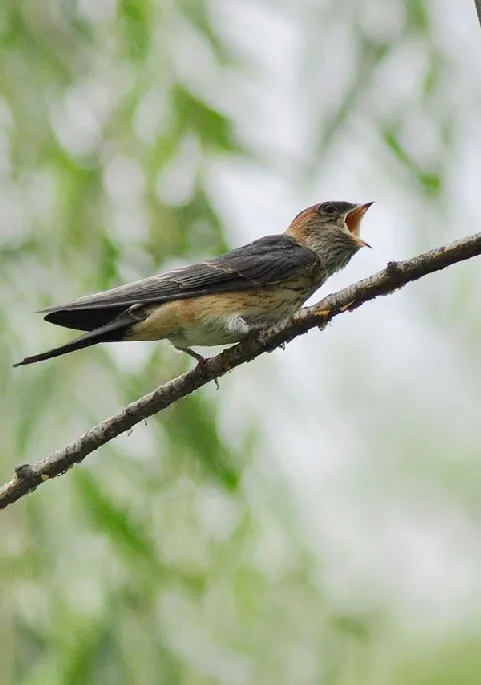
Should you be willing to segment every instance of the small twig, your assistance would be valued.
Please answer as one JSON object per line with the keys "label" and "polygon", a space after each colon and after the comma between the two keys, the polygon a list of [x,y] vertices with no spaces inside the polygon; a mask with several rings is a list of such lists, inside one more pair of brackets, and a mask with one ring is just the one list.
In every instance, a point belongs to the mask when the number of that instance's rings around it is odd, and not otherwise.
{"label": "small twig", "polygon": [[138,423],[153,415],[206,384],[222,376],[232,369],[259,356],[263,353],[278,348],[314,327],[323,330],[332,319],[346,310],[350,311],[377,297],[390,294],[409,283],[448,266],[471,258],[481,253],[481,233],[428,252],[409,260],[389,263],[383,271],[324,298],[314,306],[303,309],[287,322],[269,329],[256,338],[250,338],[205,361],[194,369],[176,378],[127,406],[118,414],[92,428],[74,442],[33,465],[25,464],[17,467],[15,477],[0,489],[0,508],[6,507],[37,487],[46,480],[64,473],[74,465],[82,461],[89,454]]}
{"label": "small twig", "polygon": [[481,27],[481,0],[474,0],[478,18],[480,25]]}

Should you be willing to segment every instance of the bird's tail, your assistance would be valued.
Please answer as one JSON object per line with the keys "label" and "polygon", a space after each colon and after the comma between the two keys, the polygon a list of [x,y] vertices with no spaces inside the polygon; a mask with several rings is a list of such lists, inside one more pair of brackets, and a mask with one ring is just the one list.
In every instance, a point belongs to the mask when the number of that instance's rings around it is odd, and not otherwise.
{"label": "bird's tail", "polygon": [[12,366],[16,367],[26,365],[42,361],[65,354],[100,343],[107,342],[119,341],[123,340],[130,329],[134,321],[138,321],[138,319],[134,319],[126,312],[107,324],[84,334],[66,344],[42,353],[26,357]]}

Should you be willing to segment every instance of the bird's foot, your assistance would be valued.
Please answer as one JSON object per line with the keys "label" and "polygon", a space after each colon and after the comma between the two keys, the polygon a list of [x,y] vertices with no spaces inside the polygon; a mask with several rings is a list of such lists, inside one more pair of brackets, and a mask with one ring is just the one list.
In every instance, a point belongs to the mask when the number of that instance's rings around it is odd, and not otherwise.
{"label": "bird's foot", "polygon": [[181,348],[181,351],[187,354],[193,358],[199,363],[197,364],[203,364],[206,362],[206,358],[204,356],[190,348],[186,347],[187,348]]}
{"label": "bird's foot", "polygon": [[267,342],[265,334],[265,330],[261,330],[260,332],[254,332],[251,334],[253,338],[257,339],[260,344],[268,351],[272,351],[269,347],[268,343]]}
{"label": "bird's foot", "polygon": [[278,345],[273,345],[267,338],[266,334],[267,330],[264,330],[256,335],[258,341],[262,346],[266,352],[271,353],[275,351],[276,349],[280,348],[284,351],[286,343],[281,343]]}
{"label": "bird's foot", "polygon": [[[182,348],[181,352],[184,352],[193,358],[197,361],[197,367],[200,367],[200,370],[204,366],[207,360],[204,356],[190,348]],[[213,378],[217,389],[219,389],[219,383],[218,378]]]}

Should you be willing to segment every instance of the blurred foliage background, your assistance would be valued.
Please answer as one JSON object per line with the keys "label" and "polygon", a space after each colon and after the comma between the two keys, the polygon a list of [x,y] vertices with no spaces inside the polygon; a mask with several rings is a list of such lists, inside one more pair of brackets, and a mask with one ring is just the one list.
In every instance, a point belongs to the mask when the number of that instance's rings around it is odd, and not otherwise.
{"label": "blurred foliage background", "polygon": [[[184,400],[92,455],[85,463],[1,513],[0,588],[0,682],[8,685],[226,684],[418,685],[481,682],[481,371],[479,363],[481,284],[478,260],[470,260],[340,319],[322,336],[313,332],[278,352],[258,360]],[[69,333],[43,323],[33,310],[208,256],[267,233],[282,231],[299,208],[323,199],[377,200],[364,225],[364,234],[375,247],[329,283],[330,290],[381,268],[386,262],[479,230],[479,180],[481,176],[481,35],[472,2],[441,0],[281,0],[69,0],[3,0],[0,6],[0,152],[1,480],[9,479],[15,464],[37,461],[129,402],[186,369],[190,362],[163,344],[126,344],[84,351],[35,367],[11,370],[14,360],[69,339]]]}

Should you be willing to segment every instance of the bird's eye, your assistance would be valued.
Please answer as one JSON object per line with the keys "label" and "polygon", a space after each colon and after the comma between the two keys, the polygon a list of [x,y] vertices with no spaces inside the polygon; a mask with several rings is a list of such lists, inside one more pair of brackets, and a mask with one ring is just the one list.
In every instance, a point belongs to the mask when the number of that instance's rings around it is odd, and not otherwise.
{"label": "bird's eye", "polygon": [[324,214],[331,215],[335,214],[337,210],[334,204],[330,202],[325,202],[327,203],[323,203],[320,207],[320,209]]}

